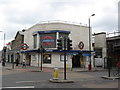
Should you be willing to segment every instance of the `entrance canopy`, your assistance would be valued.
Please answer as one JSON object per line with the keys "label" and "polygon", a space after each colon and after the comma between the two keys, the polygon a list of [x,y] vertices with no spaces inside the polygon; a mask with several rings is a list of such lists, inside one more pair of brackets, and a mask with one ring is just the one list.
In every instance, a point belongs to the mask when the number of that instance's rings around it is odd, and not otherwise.
{"label": "entrance canopy", "polygon": [[[84,56],[90,56],[90,53],[94,51],[88,51],[74,50],[66,50],[66,52],[68,55],[73,55],[80,54],[80,53]],[[65,51],[63,50],[58,50],[54,49],[56,50],[52,49],[46,49],[45,52],[59,52],[57,53],[62,52],[64,53]],[[25,51],[21,51],[21,53],[38,53],[39,50],[27,50]]]}

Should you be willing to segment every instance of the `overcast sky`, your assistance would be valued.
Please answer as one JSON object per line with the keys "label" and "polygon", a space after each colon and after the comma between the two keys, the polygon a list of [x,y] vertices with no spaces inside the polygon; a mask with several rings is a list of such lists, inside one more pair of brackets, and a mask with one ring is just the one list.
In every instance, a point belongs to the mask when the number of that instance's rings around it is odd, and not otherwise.
{"label": "overcast sky", "polygon": [[[118,1],[120,0],[0,0],[0,31],[4,31],[6,36],[6,43],[14,39],[15,36],[17,31],[19,31],[23,29],[26,29],[42,21],[60,20],[74,22],[86,24],[88,25],[88,17],[94,13],[96,15],[93,17],[91,17],[91,24],[93,32],[101,32],[105,31],[106,32],[113,32],[118,30]],[[0,50],[2,49],[3,45],[3,32],[0,32]]]}

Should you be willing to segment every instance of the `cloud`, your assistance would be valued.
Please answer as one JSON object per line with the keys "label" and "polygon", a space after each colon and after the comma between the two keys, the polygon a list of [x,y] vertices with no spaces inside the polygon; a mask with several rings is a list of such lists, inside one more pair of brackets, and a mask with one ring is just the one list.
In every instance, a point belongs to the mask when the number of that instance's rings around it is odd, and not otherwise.
{"label": "cloud", "polygon": [[116,4],[105,6],[105,7],[101,9],[101,13],[97,13],[100,15],[96,15],[95,18],[92,18],[93,22],[93,24],[92,24],[94,28],[94,32],[98,32],[102,31],[109,32],[113,32],[118,30],[118,13],[117,2]]}
{"label": "cloud", "polygon": [[93,28],[93,32],[108,31],[108,32],[113,30],[117,29],[117,0],[77,0],[0,0],[0,18],[1,16],[0,24],[1,22],[0,28],[1,30],[5,30],[6,36],[6,40],[9,41],[9,40],[14,39],[16,32],[25,28],[28,28],[35,24],[40,22],[41,21],[55,20],[59,20],[75,22],[86,24],[88,24],[88,18],[91,14],[95,13],[97,15],[93,17],[91,17],[91,25]]}

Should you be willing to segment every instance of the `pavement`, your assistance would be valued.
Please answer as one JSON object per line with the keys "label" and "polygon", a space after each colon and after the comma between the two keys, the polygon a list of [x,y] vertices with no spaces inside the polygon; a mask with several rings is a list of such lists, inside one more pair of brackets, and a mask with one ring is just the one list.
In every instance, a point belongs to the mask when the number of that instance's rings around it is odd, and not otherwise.
{"label": "pavement", "polygon": [[[14,65],[14,69],[13,66],[11,63],[6,63],[6,66],[3,66],[3,71],[4,69],[8,70],[12,70],[23,71],[28,71],[35,72],[39,71],[37,72],[41,71],[41,67],[39,66],[30,66],[22,67],[22,66],[20,63],[17,67],[15,63]],[[86,68],[71,68],[73,69],[69,68],[68,67],[67,72],[73,71],[78,72],[91,72],[100,71],[104,71],[108,70],[103,68],[99,67],[101,68],[93,68],[90,70],[89,70]],[[42,67],[42,71],[47,72],[53,72],[54,70],[54,68]],[[59,72],[63,72],[65,70],[63,68],[59,68]]]}

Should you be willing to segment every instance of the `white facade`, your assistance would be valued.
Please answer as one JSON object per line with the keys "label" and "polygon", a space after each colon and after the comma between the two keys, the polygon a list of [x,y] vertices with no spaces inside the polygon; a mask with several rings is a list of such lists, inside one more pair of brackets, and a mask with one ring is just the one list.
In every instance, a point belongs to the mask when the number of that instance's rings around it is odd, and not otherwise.
{"label": "white facade", "polygon": [[[79,50],[78,45],[80,41],[83,41],[84,45],[84,49],[82,50],[89,50],[89,31],[88,27],[84,26],[70,24],[60,23],[47,23],[45,24],[37,24],[25,31],[24,36],[24,42],[28,44],[29,48],[28,50],[34,49],[33,48],[33,33],[36,31],[44,31],[55,30],[59,30],[70,31],[71,33],[70,32],[70,37],[73,41],[74,45],[73,43],[73,49],[75,50]],[[37,41],[38,45],[37,43],[37,49],[39,46],[39,39],[37,39],[38,43]]]}
{"label": "white facade", "polygon": [[105,58],[107,53],[106,49],[107,51],[106,42],[106,33],[104,32],[99,33],[95,34],[95,48],[97,48],[101,49],[101,56],[102,54],[101,58],[98,54],[96,58],[95,56],[95,60],[96,66],[100,66],[104,67],[104,56]]}
{"label": "white facade", "polygon": [[[25,51],[34,50],[35,50],[39,48],[40,47],[39,43],[40,43],[39,35],[37,32],[37,46],[36,48],[32,47],[34,46],[34,42],[33,33],[35,33],[37,31],[46,31],[55,30],[70,31],[70,32],[69,36],[72,41],[72,44],[73,50],[78,50],[82,52],[83,51],[87,51],[85,52],[89,51],[89,28],[86,26],[76,25],[72,24],[60,23],[45,23],[43,24],[37,24],[33,26],[24,32],[24,43],[25,43],[30,47]],[[63,61],[60,61],[60,53],[56,53],[48,52],[45,54],[51,54],[51,58],[52,58],[51,64],[43,64],[43,66],[48,67],[63,67]],[[34,66],[39,66],[41,62],[40,59],[41,61],[41,54],[35,53],[28,53],[32,56],[30,57],[31,59],[31,65]],[[72,66],[72,55],[67,55],[67,60],[68,58],[67,63],[68,67],[71,68]],[[83,56],[82,61],[84,61],[85,67],[87,67],[88,66],[89,58],[88,56]],[[84,43],[84,47],[81,51],[78,46],[80,41],[81,41]],[[92,43],[91,45],[91,49],[93,52]],[[93,65],[93,58],[92,60],[92,67]],[[23,55],[26,55],[26,53],[23,53]],[[58,48],[54,48],[52,49],[56,49]],[[24,57],[25,59],[25,56]]]}

